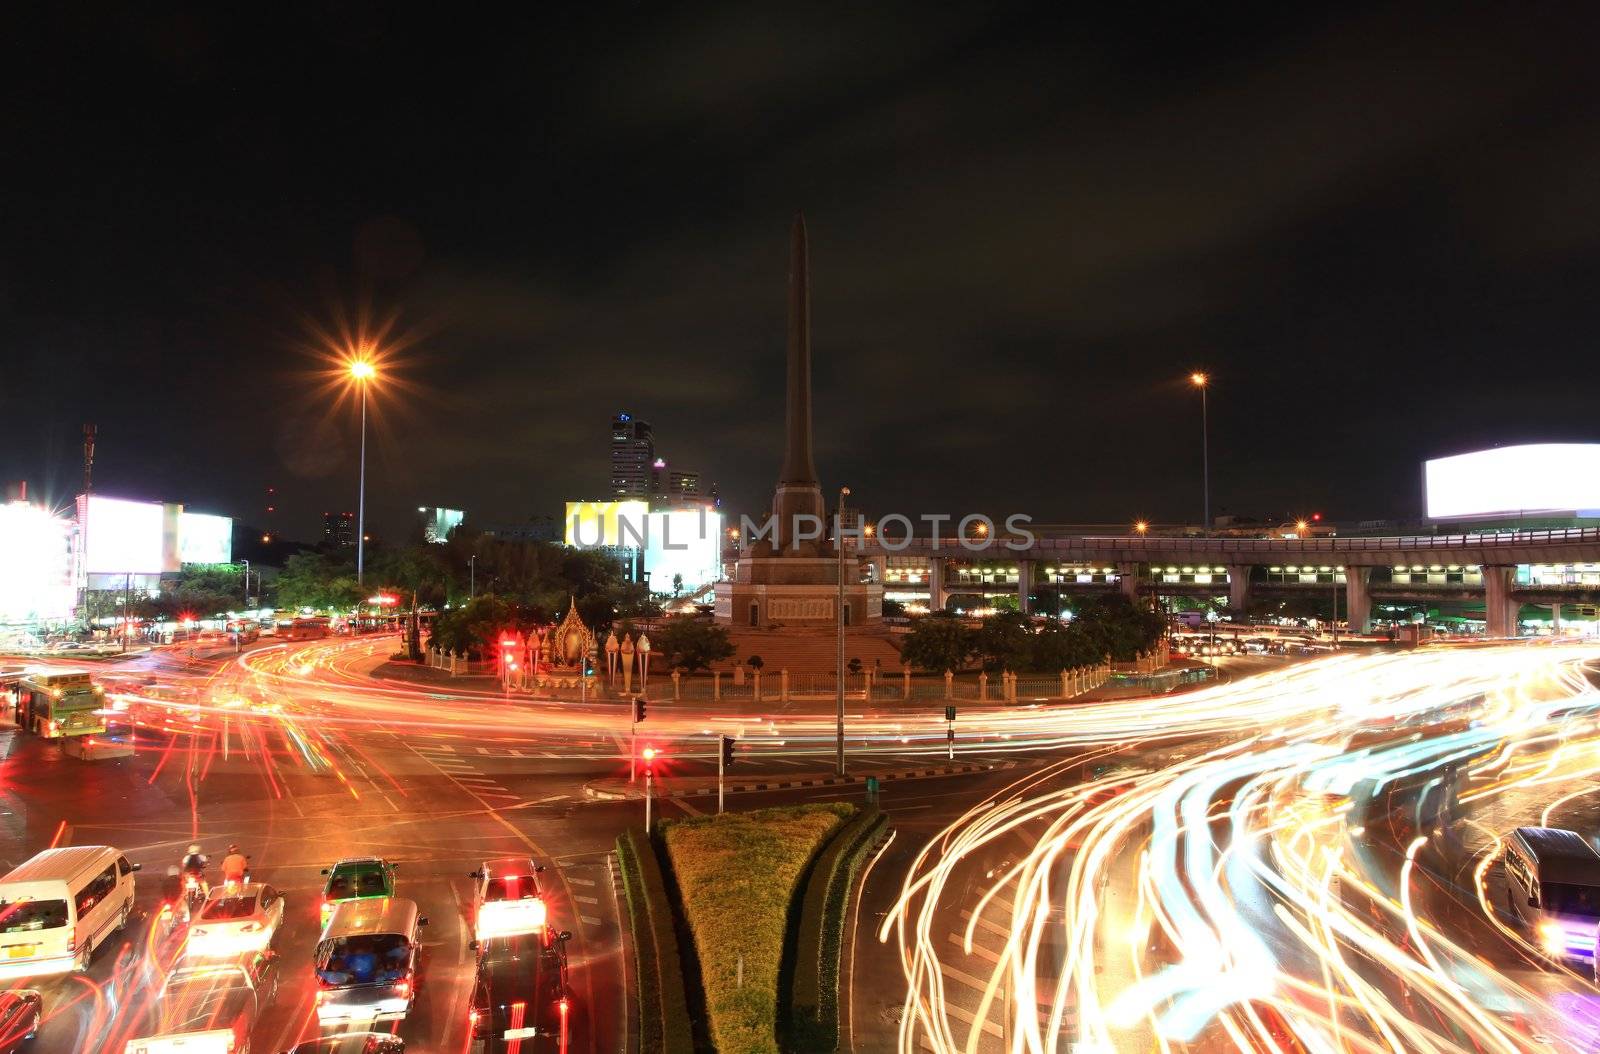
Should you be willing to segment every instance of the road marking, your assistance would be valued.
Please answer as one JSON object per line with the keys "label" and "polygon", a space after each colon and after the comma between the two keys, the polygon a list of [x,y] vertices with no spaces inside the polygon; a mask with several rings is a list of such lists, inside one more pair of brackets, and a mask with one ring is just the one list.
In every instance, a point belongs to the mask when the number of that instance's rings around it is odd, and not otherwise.
{"label": "road marking", "polygon": [[[971,1013],[952,1003],[946,1002],[942,1004],[944,1011],[952,1016],[969,1024],[977,1023],[977,1018]],[[1000,1026],[985,1018],[982,1022],[983,1033],[1004,1039],[1004,1031]]]}
{"label": "road marking", "polygon": [[584,924],[590,926],[597,926],[601,925],[601,920],[590,916],[580,915],[579,920]]}
{"label": "road marking", "polygon": [[703,816],[705,812],[694,807],[681,798],[674,797],[667,799],[682,809],[691,816]]}
{"label": "road marking", "polygon": [[[974,941],[970,953],[984,959],[989,962],[996,965],[1000,964],[1000,956]],[[962,935],[953,932],[948,934],[948,941],[965,951],[965,941]]]}
{"label": "road marking", "polygon": [[569,883],[593,887],[597,884],[594,880],[581,878],[568,875],[567,880]]}
{"label": "road marking", "polygon": [[[1010,931],[986,917],[977,918],[977,926],[989,932],[1008,940],[1011,936]],[[970,920],[974,917],[969,909],[963,908],[959,913],[962,920]]]}
{"label": "road marking", "polygon": [[597,898],[588,896],[581,896],[575,895],[573,898],[576,902],[591,905],[597,906],[599,902]]}
{"label": "road marking", "polygon": [[[985,992],[988,988],[989,982],[973,976],[945,963],[940,962],[940,970],[945,976],[980,993]],[[1005,991],[1003,987],[996,989],[995,997],[1003,1000]]]}

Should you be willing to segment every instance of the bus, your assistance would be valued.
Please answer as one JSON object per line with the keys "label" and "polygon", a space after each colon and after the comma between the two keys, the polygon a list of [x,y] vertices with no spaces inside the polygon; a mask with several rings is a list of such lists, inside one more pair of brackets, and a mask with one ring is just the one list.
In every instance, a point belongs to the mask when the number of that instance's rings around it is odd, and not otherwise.
{"label": "bus", "polygon": [[103,688],[94,683],[89,672],[81,670],[47,670],[33,672],[21,679],[18,685],[15,718],[18,726],[46,738],[59,738],[102,734],[107,730],[103,712],[105,704]]}
{"label": "bus", "polygon": [[326,617],[298,617],[291,620],[278,621],[276,637],[283,640],[305,640],[325,638],[330,634],[330,619]]}

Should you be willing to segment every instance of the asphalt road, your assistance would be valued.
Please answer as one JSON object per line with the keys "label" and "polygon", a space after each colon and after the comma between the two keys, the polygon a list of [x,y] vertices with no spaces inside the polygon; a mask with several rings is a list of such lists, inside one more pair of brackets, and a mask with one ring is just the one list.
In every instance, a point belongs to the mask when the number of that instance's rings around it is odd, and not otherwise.
{"label": "asphalt road", "polygon": [[[217,859],[235,842],[252,858],[252,877],[286,892],[288,911],[278,941],[280,988],[253,1032],[253,1049],[271,1052],[317,1035],[311,966],[323,869],[344,856],[379,855],[399,864],[399,890],[428,917],[416,1006],[394,1029],[417,1051],[468,1051],[467,1008],[474,969],[469,937],[470,872],[486,858],[524,854],[543,864],[553,926],[571,931],[572,1051],[608,1052],[632,1050],[625,947],[613,850],[616,835],[643,819],[643,802],[595,800],[584,785],[625,777],[630,739],[615,706],[533,706],[432,687],[371,681],[393,643],[377,639],[190,654],[183,648],[158,650],[98,669],[134,727],[134,756],[84,761],[28,734],[6,732],[10,754],[0,771],[0,865],[12,866],[51,844],[112,844],[140,865],[136,919],[117,941],[101,949],[85,975],[40,979],[49,1018],[33,1047],[38,1052],[116,1050],[146,1027],[155,993],[178,948],[155,928],[159,879],[193,841]],[[984,715],[972,713],[974,737],[959,740],[960,759],[990,766],[976,774],[884,781],[881,799],[897,829],[895,854],[915,845],[1039,761],[1029,731],[980,736]],[[831,766],[830,718],[791,708],[782,723],[739,717],[743,740],[734,778],[779,784],[825,774]],[[714,726],[688,709],[654,706],[648,730],[664,745],[656,817],[698,816],[715,809],[715,798],[689,793],[714,778]],[[909,726],[898,713],[852,716],[873,729],[872,740],[853,743],[852,771],[888,774],[939,767],[945,752],[941,708]],[[731,795],[730,808],[864,796],[858,784]],[[899,999],[898,970],[873,976],[873,991],[892,1003]]]}

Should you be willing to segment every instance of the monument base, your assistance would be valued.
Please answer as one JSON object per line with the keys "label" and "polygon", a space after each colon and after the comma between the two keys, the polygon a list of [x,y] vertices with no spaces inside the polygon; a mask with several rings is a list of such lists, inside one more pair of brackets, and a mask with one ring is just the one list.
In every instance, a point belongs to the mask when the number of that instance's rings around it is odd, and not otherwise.
{"label": "monument base", "polygon": [[[815,628],[837,626],[839,619],[840,592],[837,585],[813,584],[789,584],[734,581],[716,583],[714,617],[719,623],[749,628]],[[882,622],[883,587],[879,584],[855,583],[845,585],[843,592],[845,624],[849,626]]]}

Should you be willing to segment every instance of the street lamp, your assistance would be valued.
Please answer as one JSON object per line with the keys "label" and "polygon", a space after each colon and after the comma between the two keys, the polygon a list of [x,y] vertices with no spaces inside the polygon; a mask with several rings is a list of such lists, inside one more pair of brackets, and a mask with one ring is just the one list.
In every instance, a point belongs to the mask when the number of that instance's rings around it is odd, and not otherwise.
{"label": "street lamp", "polygon": [[359,388],[361,395],[361,429],[358,507],[357,542],[358,585],[362,581],[364,570],[364,545],[365,539],[364,518],[365,462],[367,407],[367,395],[370,382],[375,378],[376,370],[370,359],[356,357],[349,364],[349,375]]}
{"label": "street lamp", "polygon": [[835,527],[835,540],[838,557],[837,587],[838,591],[837,619],[836,718],[837,722],[836,757],[836,776],[845,776],[844,700],[845,646],[845,617],[844,610],[845,587],[844,526],[845,500],[851,493],[850,487],[840,487],[837,517]]}
{"label": "street lamp", "polygon": [[1189,376],[1190,383],[1200,391],[1202,406],[1203,491],[1204,528],[1209,530],[1211,523],[1209,497],[1209,472],[1207,390],[1209,383],[1209,376],[1203,372],[1196,371]]}
{"label": "street lamp", "polygon": [[476,554],[474,553],[469,555],[469,602],[475,597],[475,564]]}

